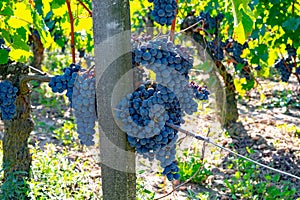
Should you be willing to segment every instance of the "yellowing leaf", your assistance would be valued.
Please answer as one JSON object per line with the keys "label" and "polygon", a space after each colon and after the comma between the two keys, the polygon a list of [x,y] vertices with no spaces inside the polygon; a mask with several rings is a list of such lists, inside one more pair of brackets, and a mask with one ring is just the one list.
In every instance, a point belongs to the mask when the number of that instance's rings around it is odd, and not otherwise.
{"label": "yellowing leaf", "polygon": [[242,96],[244,96],[246,94],[246,90],[243,89],[243,83],[244,85],[247,81],[246,78],[242,78],[240,79],[236,78],[235,80],[234,78],[234,84],[237,92]]}
{"label": "yellowing leaf", "polygon": [[76,25],[74,29],[75,29],[75,32],[85,30],[90,30],[92,27],[92,19],[91,17],[89,18],[84,18],[78,19],[79,21],[78,20],[78,25]]}
{"label": "yellowing leaf", "polygon": [[18,19],[13,16],[8,20],[8,24],[11,28],[15,28],[15,29],[26,26],[27,24],[28,26],[28,23],[22,20]]}
{"label": "yellowing leaf", "polygon": [[60,17],[64,17],[62,16],[67,12],[68,12],[66,4],[63,5],[58,8],[54,9],[53,8],[53,12],[54,16]]}
{"label": "yellowing leaf", "polygon": [[43,4],[42,2],[43,6],[43,9],[44,17],[51,9],[50,5],[49,0],[42,0]]}
{"label": "yellowing leaf", "polygon": [[266,97],[262,92],[260,95],[260,101],[263,102],[265,101]]}
{"label": "yellowing leaf", "polygon": [[245,34],[244,32],[244,28],[242,23],[239,23],[238,26],[235,27],[234,32],[234,39],[240,43],[240,44],[244,44],[246,40]]}
{"label": "yellowing leaf", "polygon": [[67,36],[70,35],[71,29],[71,27],[69,26],[71,26],[69,21],[66,20],[65,22],[61,23],[61,27],[65,36],[66,34]]}
{"label": "yellowing leaf", "polygon": [[53,37],[50,37],[52,36],[48,33],[44,31],[41,32],[42,36],[41,39],[42,37],[43,44],[45,48],[49,48],[55,43]]}
{"label": "yellowing leaf", "polygon": [[17,18],[22,19],[24,21],[31,23],[33,23],[33,19],[31,13],[30,7],[27,6],[25,2],[21,3],[16,3],[15,6],[14,16]]}
{"label": "yellowing leaf", "polygon": [[29,58],[29,57],[33,55],[32,54],[31,52],[19,49],[15,49],[13,47],[9,53],[9,55],[12,60],[16,60],[17,61],[21,59],[23,60],[23,59],[25,60]]}

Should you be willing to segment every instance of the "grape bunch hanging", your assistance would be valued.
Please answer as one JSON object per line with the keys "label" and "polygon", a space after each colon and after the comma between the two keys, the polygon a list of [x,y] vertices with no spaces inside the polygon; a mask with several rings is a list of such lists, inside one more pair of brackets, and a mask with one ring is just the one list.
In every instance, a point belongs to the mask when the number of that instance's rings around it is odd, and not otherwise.
{"label": "grape bunch hanging", "polygon": [[83,70],[80,66],[72,63],[69,67],[63,69],[64,74],[52,77],[48,85],[52,88],[52,91],[58,93],[62,93],[67,90],[66,95],[70,101],[70,105],[74,110],[76,121],[77,127],[77,131],[79,138],[81,144],[88,146],[94,145],[93,136],[94,138],[95,131],[96,113],[95,90],[96,92],[95,83],[95,74],[91,71],[87,71]]}
{"label": "grape bunch hanging", "polygon": [[76,120],[77,127],[77,131],[81,144],[88,146],[94,145],[94,140],[93,142],[95,131],[95,124],[97,119],[96,112],[96,91],[95,74],[90,71],[85,71],[78,75],[74,84],[72,100],[73,100],[73,107]]}
{"label": "grape bunch hanging", "polygon": [[296,57],[297,55],[296,50],[292,45],[288,44],[287,43],[286,49],[289,57],[285,58],[278,59],[274,65],[274,68],[278,70],[281,76],[281,80],[284,82],[288,82],[289,79],[293,71],[294,66],[296,68],[295,73],[295,74],[299,75],[300,73],[300,69],[299,65],[297,68]]}
{"label": "grape bunch hanging", "polygon": [[16,106],[15,104],[18,90],[16,86],[15,88],[13,85],[10,81],[5,80],[1,82],[0,83],[0,104],[2,119],[5,120],[11,120],[16,114]]}
{"label": "grape bunch hanging", "polygon": [[66,89],[67,91],[66,96],[67,96],[70,102],[70,107],[72,107],[72,101],[73,89],[76,78],[80,69],[80,67],[79,65],[71,64],[68,68],[64,68],[63,70],[64,74],[62,75],[57,75],[51,78],[51,79],[48,85],[51,87],[53,92],[56,93],[63,93]]}
{"label": "grape bunch hanging", "polygon": [[163,26],[164,25],[168,26],[171,25],[176,15],[176,13],[177,5],[176,0],[148,0],[148,2],[153,3],[154,3],[154,8],[151,13],[152,17],[153,17],[154,21]]}
{"label": "grape bunch hanging", "polygon": [[116,109],[116,116],[121,122],[121,128],[127,133],[127,137],[130,145],[135,148],[137,152],[150,160],[156,159],[160,161],[160,164],[163,169],[163,174],[170,180],[179,179],[179,169],[176,162],[176,142],[178,138],[178,131],[168,126],[168,124],[179,126],[184,123],[183,117],[186,114],[190,115],[197,111],[198,104],[195,102],[194,97],[203,100],[207,100],[209,93],[205,87],[201,88],[194,83],[189,83],[189,71],[193,66],[193,58],[188,55],[188,51],[184,48],[169,41],[165,38],[147,41],[146,40],[136,41],[133,44],[133,64],[143,66],[156,73],[156,81],[147,80],[136,89],[133,93],[129,94],[120,101]]}

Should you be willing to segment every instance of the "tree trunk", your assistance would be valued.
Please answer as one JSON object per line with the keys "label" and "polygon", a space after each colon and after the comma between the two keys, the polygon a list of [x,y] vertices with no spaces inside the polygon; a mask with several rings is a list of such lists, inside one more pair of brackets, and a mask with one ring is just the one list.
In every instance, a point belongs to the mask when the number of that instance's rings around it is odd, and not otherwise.
{"label": "tree trunk", "polygon": [[[96,75],[97,97],[97,108],[100,136],[100,151],[102,178],[103,200],[120,199],[124,200],[129,199],[135,199],[136,195],[135,154],[133,150],[129,145],[127,141],[126,134],[120,129],[115,120],[114,113],[117,102],[133,89],[132,72],[126,73],[132,69],[130,35],[130,23],[129,0],[93,0],[94,43],[95,51]],[[123,76],[127,73],[128,76]]]}

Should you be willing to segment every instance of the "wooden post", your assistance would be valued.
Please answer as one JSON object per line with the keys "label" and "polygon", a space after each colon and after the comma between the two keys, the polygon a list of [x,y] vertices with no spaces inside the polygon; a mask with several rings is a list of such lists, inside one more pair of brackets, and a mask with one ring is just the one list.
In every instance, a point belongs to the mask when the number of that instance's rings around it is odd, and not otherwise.
{"label": "wooden post", "polygon": [[128,144],[125,133],[118,126],[114,117],[116,103],[129,92],[132,91],[133,85],[131,67],[132,69],[130,34],[130,12],[128,0],[93,0],[93,18],[94,40],[96,71],[97,101],[97,108],[100,136],[100,151],[102,178],[103,200],[120,199],[124,200],[129,199],[136,199],[135,153]]}

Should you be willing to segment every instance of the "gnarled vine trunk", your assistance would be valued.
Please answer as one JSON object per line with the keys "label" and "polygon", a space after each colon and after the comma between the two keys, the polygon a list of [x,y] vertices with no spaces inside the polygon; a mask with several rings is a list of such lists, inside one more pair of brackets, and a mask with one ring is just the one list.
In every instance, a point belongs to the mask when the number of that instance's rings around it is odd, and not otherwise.
{"label": "gnarled vine trunk", "polygon": [[[4,180],[2,190],[6,198],[8,194],[10,199],[26,199],[26,193],[21,193],[20,191],[16,194],[17,191],[10,191],[14,188],[10,188],[7,186],[12,186],[20,183],[24,184],[24,179],[29,177],[31,162],[32,161],[28,145],[28,140],[31,132],[34,128],[34,124],[31,118],[31,114],[30,91],[25,82],[20,84],[21,77],[28,74],[28,67],[21,63],[12,62],[0,66],[1,70],[0,69],[1,80],[10,80],[13,84],[13,85],[18,87],[19,89],[18,95],[16,101],[16,109],[17,113],[15,117],[11,120],[4,120],[4,126],[3,151],[3,158]],[[23,185],[23,191],[26,191],[26,185]]]}
{"label": "gnarled vine trunk", "polygon": [[30,112],[30,98],[29,94],[18,95],[16,103],[17,107],[17,116],[14,120],[4,122],[5,130],[3,142],[3,163],[5,179],[13,173],[18,175],[15,176],[19,179],[21,179],[25,177],[29,177],[29,174],[31,162],[31,156],[29,152],[28,144],[28,140],[31,132],[34,128],[34,124],[31,119]]}
{"label": "gnarled vine trunk", "polygon": [[217,79],[219,83],[216,83],[223,86],[223,91],[220,91],[216,92],[216,100],[219,119],[223,127],[227,127],[231,124],[237,121],[238,117],[238,112],[236,95],[236,91],[234,83],[234,79],[231,74],[227,72],[225,67],[220,61],[216,61],[216,66],[217,66],[214,73],[218,73],[222,77],[221,81],[218,77]]}

